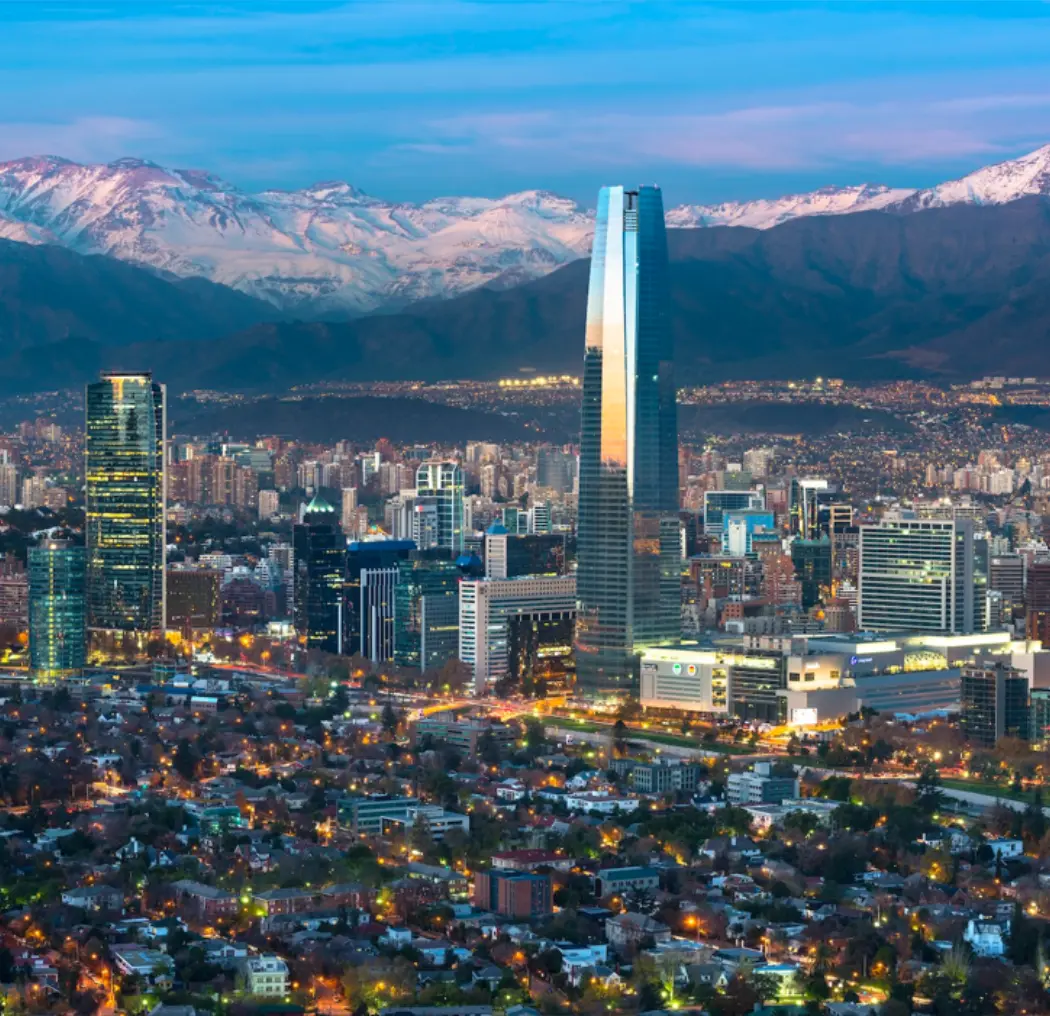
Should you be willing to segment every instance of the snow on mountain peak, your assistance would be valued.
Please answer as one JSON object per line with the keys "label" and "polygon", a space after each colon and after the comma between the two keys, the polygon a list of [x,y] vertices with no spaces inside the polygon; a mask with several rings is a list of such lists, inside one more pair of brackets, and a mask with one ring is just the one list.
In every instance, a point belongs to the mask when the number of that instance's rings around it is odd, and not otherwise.
{"label": "snow on mountain peak", "polygon": [[[57,156],[41,155],[0,163],[0,238],[62,245],[81,253],[101,253],[183,276],[201,276],[289,307],[309,300],[312,311],[369,310],[390,302],[453,295],[481,285],[518,283],[539,276],[589,253],[594,216],[569,199],[544,190],[528,190],[496,198],[460,196],[434,198],[419,204],[390,202],[367,194],[344,181],[322,181],[301,190],[270,190],[250,194],[203,170],[165,168],[147,160],[126,157],[106,164],[82,165]],[[1050,144],[1020,158],[984,168],[957,180],[919,191],[869,184],[821,189],[774,199],[681,206],[667,210],[667,224],[672,227],[737,226],[765,229],[796,217],[882,210],[896,214],[956,203],[1001,203],[1032,194],[1050,195]]]}

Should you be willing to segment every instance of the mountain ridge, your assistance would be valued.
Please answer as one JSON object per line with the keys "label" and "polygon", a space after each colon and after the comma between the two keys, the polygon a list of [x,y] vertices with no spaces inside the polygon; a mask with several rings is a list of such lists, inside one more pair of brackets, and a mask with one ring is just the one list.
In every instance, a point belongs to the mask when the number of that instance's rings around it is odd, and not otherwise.
{"label": "mountain ridge", "polygon": [[[439,197],[417,204],[384,201],[343,181],[320,181],[299,190],[244,191],[204,170],[171,169],[134,157],[86,166],[58,156],[31,156],[0,164],[0,238],[31,244],[55,244],[81,254],[104,254],[172,277],[203,277],[268,302],[281,311],[316,317],[345,317],[380,309],[397,309],[424,299],[447,298],[484,286],[504,288],[537,278],[589,254],[593,213],[547,190],[527,190],[499,198]],[[901,215],[959,204],[1001,204],[1032,195],[1050,196],[1050,144],[1030,153],[920,191],[872,184],[834,187],[773,199],[676,206],[666,212],[669,227],[743,226],[766,230],[794,219],[880,211]]]}

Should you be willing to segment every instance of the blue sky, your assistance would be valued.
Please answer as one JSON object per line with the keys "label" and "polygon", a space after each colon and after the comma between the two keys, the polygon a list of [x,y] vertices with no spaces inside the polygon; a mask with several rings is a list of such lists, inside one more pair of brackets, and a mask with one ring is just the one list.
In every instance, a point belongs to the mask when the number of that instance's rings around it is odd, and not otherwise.
{"label": "blue sky", "polygon": [[770,196],[819,186],[867,181],[925,186],[1050,142],[1050,4],[981,3],[621,3],[616,0],[479,3],[445,2],[167,2],[163,0],[4,0],[0,5],[0,160],[45,152],[87,162],[137,155],[168,165],[209,169],[242,188],[295,187],[337,178],[396,200],[545,188],[588,202],[605,182],[659,182],[672,203]]}

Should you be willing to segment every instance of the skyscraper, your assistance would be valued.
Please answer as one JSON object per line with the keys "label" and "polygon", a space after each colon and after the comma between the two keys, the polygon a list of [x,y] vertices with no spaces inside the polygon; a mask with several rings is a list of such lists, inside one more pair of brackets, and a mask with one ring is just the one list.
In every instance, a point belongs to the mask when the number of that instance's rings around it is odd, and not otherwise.
{"label": "skyscraper", "polygon": [[882,519],[879,525],[860,527],[858,611],[858,627],[863,630],[889,630],[906,628],[914,631],[965,634],[986,629],[987,594],[976,564],[976,542],[971,519],[920,519],[899,515]]}
{"label": "skyscraper", "polygon": [[423,463],[418,467],[416,479],[417,493],[416,513],[429,520],[420,529],[420,536],[416,540],[420,550],[438,548],[451,551],[455,555],[462,553],[464,544],[464,495],[462,471],[457,463],[431,460]]}
{"label": "skyscraper", "polygon": [[295,595],[295,619],[297,631],[306,636],[308,647],[331,653],[342,653],[344,625],[342,621],[342,608],[346,577],[347,552],[345,538],[339,526],[339,517],[331,505],[316,495],[305,508],[301,522],[293,527],[294,560],[296,572]]}
{"label": "skyscraper", "polygon": [[31,672],[36,679],[51,680],[76,674],[84,667],[86,651],[85,554],[84,547],[73,546],[62,541],[48,540],[28,550],[29,618],[29,651]]}
{"label": "skyscraper", "polygon": [[153,381],[150,374],[103,373],[99,382],[86,386],[86,504],[87,612],[89,629],[100,638],[100,645],[131,639],[141,649],[149,635],[163,632],[165,621],[165,479],[166,389]]}
{"label": "skyscraper", "polygon": [[600,191],[589,284],[584,362],[578,514],[578,616],[576,646],[578,688],[589,698],[638,693],[638,655],[647,646],[675,643],[680,638],[677,431],[669,314],[667,248],[660,189],[609,187]]}

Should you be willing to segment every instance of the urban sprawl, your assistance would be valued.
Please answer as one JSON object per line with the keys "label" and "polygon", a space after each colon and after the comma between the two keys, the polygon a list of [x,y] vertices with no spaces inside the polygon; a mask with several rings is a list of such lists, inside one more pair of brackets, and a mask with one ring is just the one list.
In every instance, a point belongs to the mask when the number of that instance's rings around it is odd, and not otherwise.
{"label": "urban sprawl", "polygon": [[[328,446],[263,434],[248,440],[170,431],[164,381],[147,373],[105,373],[83,393],[84,431],[56,422],[78,393],[24,401],[25,419],[0,438],[0,991],[5,1012],[172,1016],[295,1014],[442,1016],[631,1013],[1021,1014],[1049,1012],[1050,824],[1042,793],[1050,771],[1050,438],[989,410],[1046,404],[1050,389],[1036,378],[988,378],[947,391],[909,381],[858,388],[831,378],[676,389],[671,352],[663,210],[658,188],[601,191],[579,376],[368,388],[461,405],[580,415],[571,443],[467,441],[462,447],[339,440]],[[686,408],[734,405],[849,406],[894,422],[835,433],[702,435],[678,424]],[[192,393],[198,402],[244,400],[218,391]]]}

